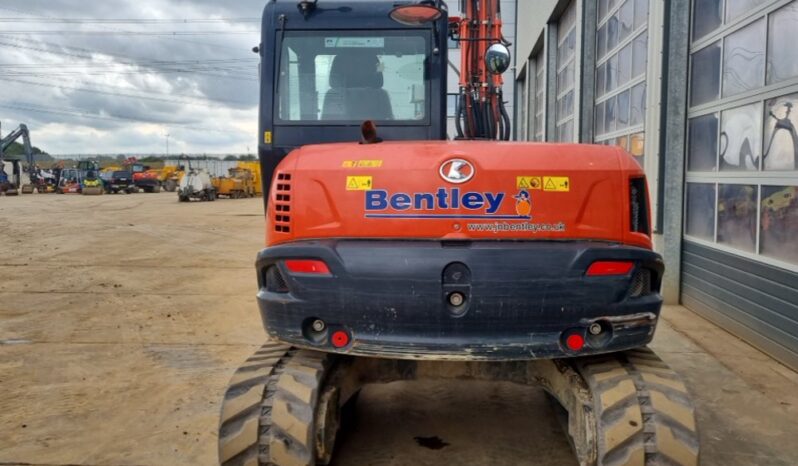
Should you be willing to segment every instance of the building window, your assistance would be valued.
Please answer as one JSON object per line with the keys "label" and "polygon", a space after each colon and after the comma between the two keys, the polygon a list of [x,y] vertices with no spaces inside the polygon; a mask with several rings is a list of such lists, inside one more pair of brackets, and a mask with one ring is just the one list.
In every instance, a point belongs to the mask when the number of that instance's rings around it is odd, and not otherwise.
{"label": "building window", "polygon": [[447,109],[446,107],[447,114],[447,118],[452,118],[456,117],[457,101],[460,95],[456,93],[447,93]]}
{"label": "building window", "polygon": [[793,110],[798,106],[798,54],[789,45],[794,24],[798,23],[798,2],[751,0],[694,0],[693,7],[687,158],[685,234],[687,238],[793,270],[798,270],[798,176],[798,116]]}
{"label": "building window", "polygon": [[598,143],[617,145],[632,153],[642,166],[644,161],[646,97],[646,72],[648,61],[648,28],[649,0],[598,0],[598,19],[596,37],[596,99],[594,123],[594,140]]}
{"label": "building window", "polygon": [[556,130],[556,140],[567,142],[575,141],[575,128],[576,95],[575,88],[577,59],[576,54],[577,33],[576,4],[573,0],[566,9],[559,21],[557,31],[558,36],[557,51],[557,70],[556,74],[557,80],[557,95],[555,112]]}
{"label": "building window", "polygon": [[529,74],[526,70],[521,77],[516,80],[516,90],[519,104],[517,107],[517,122],[516,127],[518,140],[523,141],[527,140],[527,117],[528,111],[526,103],[525,105],[526,100],[528,80],[527,78]]}
{"label": "building window", "polygon": [[531,139],[535,141],[544,141],[545,114],[544,114],[546,94],[546,84],[545,80],[546,78],[544,52],[542,51],[530,60],[531,67],[530,72],[534,72],[535,76],[534,81],[534,89],[530,84],[530,95],[535,101],[529,106],[532,114],[529,119],[530,123],[530,130],[528,134],[532,135]]}

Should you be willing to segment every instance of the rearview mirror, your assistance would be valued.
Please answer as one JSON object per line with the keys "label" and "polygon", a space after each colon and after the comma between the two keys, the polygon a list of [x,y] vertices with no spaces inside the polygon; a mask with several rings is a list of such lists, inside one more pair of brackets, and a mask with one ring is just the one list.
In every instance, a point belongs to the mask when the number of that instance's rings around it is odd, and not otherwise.
{"label": "rearview mirror", "polygon": [[487,69],[490,73],[496,75],[504,73],[509,67],[511,63],[511,55],[509,49],[504,45],[500,43],[495,43],[488,48],[485,57],[485,61]]}

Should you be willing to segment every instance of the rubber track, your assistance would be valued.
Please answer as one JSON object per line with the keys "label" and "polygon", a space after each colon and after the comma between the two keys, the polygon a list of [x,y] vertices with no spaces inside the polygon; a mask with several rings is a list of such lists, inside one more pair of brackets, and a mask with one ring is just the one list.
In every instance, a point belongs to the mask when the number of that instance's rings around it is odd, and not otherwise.
{"label": "rubber track", "polygon": [[598,466],[640,466],[663,465],[696,466],[699,461],[699,446],[693,407],[686,388],[676,373],[648,348],[643,348],[620,353],[576,360],[575,364],[590,388],[593,396],[597,426]]}
{"label": "rubber track", "polygon": [[267,464],[279,466],[311,466],[316,464],[315,443],[315,430],[314,417],[324,378],[332,360],[332,356],[321,352],[301,350],[292,356],[285,365],[284,370],[276,384],[271,413],[271,429],[269,457],[260,459]]}
{"label": "rubber track", "polygon": [[282,367],[292,354],[288,346],[275,343],[266,343],[257,351],[234,373],[224,397],[220,420],[218,445],[219,461],[222,466],[258,466],[263,448],[268,449],[268,442],[264,443],[260,440],[263,436],[260,425],[269,425],[271,397],[267,388],[275,385]]}

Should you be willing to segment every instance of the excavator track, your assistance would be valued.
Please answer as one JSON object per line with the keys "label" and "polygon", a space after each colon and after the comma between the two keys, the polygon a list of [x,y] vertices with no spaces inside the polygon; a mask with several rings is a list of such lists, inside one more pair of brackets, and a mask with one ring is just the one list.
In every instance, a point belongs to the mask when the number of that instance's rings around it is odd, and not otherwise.
{"label": "excavator track", "polygon": [[680,379],[654,352],[646,347],[621,353],[575,360],[575,366],[586,382],[592,396],[596,422],[597,466],[632,465],[668,465],[691,466],[697,465],[699,456],[698,439],[693,407],[686,388]]}
{"label": "excavator track", "polygon": [[219,432],[219,461],[223,466],[307,466],[326,463],[331,455],[319,457],[316,452],[325,452],[331,449],[317,448],[316,417],[321,385],[334,356],[321,352],[297,350],[278,343],[266,343],[237,370],[233,376],[223,401]]}
{"label": "excavator track", "polygon": [[[266,343],[257,351],[234,373],[224,397],[220,420],[218,446],[220,464],[226,466],[258,466],[261,454],[268,456],[268,442],[271,411],[274,390],[277,380],[292,352],[288,346],[274,343]],[[261,425],[265,427],[263,431]]]}
{"label": "excavator track", "polygon": [[697,466],[699,461],[699,447],[694,412],[686,387],[675,373],[648,348],[588,357],[555,360],[446,362],[442,361],[411,361],[358,357],[353,358],[311,350],[300,350],[276,343],[266,343],[235,372],[224,398],[219,433],[219,459],[223,466],[301,466],[324,465],[330,462],[343,404],[365,384],[429,378],[489,380],[541,386],[556,399],[568,414],[564,419],[577,458],[581,466]]}

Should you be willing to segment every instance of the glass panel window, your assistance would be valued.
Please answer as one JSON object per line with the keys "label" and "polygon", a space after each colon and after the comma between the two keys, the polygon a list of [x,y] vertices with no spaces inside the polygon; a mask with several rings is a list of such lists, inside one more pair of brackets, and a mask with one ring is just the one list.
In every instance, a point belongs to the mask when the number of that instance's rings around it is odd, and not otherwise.
{"label": "glass panel window", "polygon": [[625,40],[632,32],[634,28],[634,0],[626,0],[620,9],[618,14],[619,16],[619,41]]}
{"label": "glass panel window", "polygon": [[[639,82],[645,79],[648,60],[648,20],[649,0],[627,0],[619,2],[619,8],[606,19],[607,37],[608,44],[606,56],[599,58],[596,69],[596,128],[594,142],[622,146],[629,150],[633,150],[633,142],[643,139],[631,137],[641,131],[640,126],[645,123],[645,82]],[[637,159],[642,161],[642,148]]]}
{"label": "glass panel window", "polygon": [[726,9],[726,22],[729,23],[741,16],[752,11],[768,0],[727,0]]}
{"label": "glass panel window", "polygon": [[518,124],[516,126],[518,140],[526,140],[526,130],[527,126],[526,121],[526,113],[527,108],[526,101],[527,80],[525,76],[517,80],[517,91],[519,100],[522,104],[517,107]]}
{"label": "glass panel window", "polygon": [[645,83],[641,83],[632,88],[631,93],[630,125],[634,126],[642,124],[645,122],[645,113],[646,85]]}
{"label": "glass panel window", "polygon": [[724,46],[723,77],[723,97],[734,95],[761,87],[764,83],[765,65],[765,20],[762,19],[726,37]]}
{"label": "glass panel window", "polygon": [[768,44],[768,75],[767,80],[768,84],[782,81],[793,77],[798,76],[798,49],[795,45],[795,32],[798,28],[798,3],[792,2],[769,16]]}
{"label": "glass panel window", "polygon": [[760,216],[760,253],[764,255],[794,264],[798,264],[798,212],[798,186],[762,186]]}
{"label": "glass panel window", "polygon": [[748,252],[755,252],[757,199],[757,187],[753,185],[719,184],[718,189],[718,207],[717,242]]}
{"label": "glass panel window", "polygon": [[629,151],[635,158],[642,168],[644,165],[645,143],[645,135],[643,132],[634,134],[630,138],[630,144]]}
{"label": "glass panel window", "polygon": [[610,51],[615,48],[618,44],[619,40],[618,21],[617,13],[611,17],[610,17],[607,23],[607,50]]}
{"label": "glass panel window", "polygon": [[618,87],[618,54],[613,55],[607,63],[606,80],[606,89],[608,93],[614,90]]}
{"label": "glass panel window", "polygon": [[457,101],[459,97],[459,94],[448,93],[447,96],[447,118],[451,118],[455,117],[455,114],[457,106]]}
{"label": "glass panel window", "polygon": [[649,0],[635,0],[635,6],[634,19],[635,29],[647,23],[648,21],[649,3],[648,5]]}
{"label": "glass panel window", "polygon": [[596,97],[601,97],[605,92],[606,80],[605,82],[606,73],[606,69],[607,65],[605,63],[598,66],[596,72]]}
{"label": "glass panel window", "polygon": [[688,171],[712,171],[716,170],[717,164],[718,117],[716,113],[694,118],[689,120],[689,139],[690,139],[688,151]]}
{"label": "glass panel window", "polygon": [[[712,38],[691,48],[691,67],[688,121],[685,233],[746,253],[798,266],[798,170],[798,116],[792,113],[798,103],[798,48],[792,45],[798,24],[798,1],[784,2],[773,0],[694,0],[693,39]],[[715,223],[710,226],[708,216]]]}
{"label": "glass panel window", "polygon": [[605,103],[601,101],[595,108],[595,122],[594,120],[595,128],[595,134],[599,135],[604,133]]}
{"label": "glass panel window", "polygon": [[685,231],[688,235],[703,239],[710,241],[714,241],[715,213],[715,185],[707,183],[688,183],[686,195],[686,226]]}
{"label": "glass panel window", "polygon": [[544,114],[546,94],[545,91],[545,81],[546,79],[545,66],[543,58],[544,57],[543,53],[539,53],[534,60],[537,75],[536,78],[534,122],[534,139],[537,141],[544,141]]}
{"label": "glass panel window", "polygon": [[757,170],[761,153],[762,142],[761,138],[762,126],[762,104],[751,104],[721,112],[720,153],[720,170]]}
{"label": "glass panel window", "polygon": [[633,46],[632,74],[632,78],[638,77],[646,72],[647,62],[648,34],[646,32],[634,39]]}
{"label": "glass panel window", "polygon": [[798,94],[793,94],[766,101],[765,106],[767,112],[765,130],[765,138],[766,144],[763,159],[763,170],[798,170],[798,133],[796,129],[798,124],[798,115],[792,111],[798,104]]}
{"label": "glass panel window", "polygon": [[630,104],[629,100],[630,94],[630,90],[626,90],[617,95],[617,110],[618,116],[617,129],[619,130],[627,128],[629,124]]}
{"label": "glass panel window", "polygon": [[605,124],[604,128],[606,133],[614,131],[616,126],[616,97],[614,96],[606,101],[605,112]]}
{"label": "glass panel window", "polygon": [[626,84],[630,81],[632,74],[632,45],[630,44],[623,48],[618,54],[618,85],[622,86]]}
{"label": "glass panel window", "polygon": [[607,41],[606,31],[607,27],[606,24],[598,28],[596,40],[597,54],[597,59],[601,59],[605,56],[607,51]]}
{"label": "glass panel window", "polygon": [[716,29],[721,25],[721,15],[723,4],[723,0],[694,0],[693,21],[693,41],[698,40]]}
{"label": "glass panel window", "polygon": [[575,3],[571,2],[563,14],[558,24],[557,83],[557,101],[555,117],[558,141],[573,141],[573,121],[575,110],[575,88],[576,68],[575,51],[577,38],[576,15]]}
{"label": "glass panel window", "polygon": [[692,54],[691,82],[691,93],[690,104],[694,106],[715,100],[719,97],[720,84],[721,48],[719,41]]}

